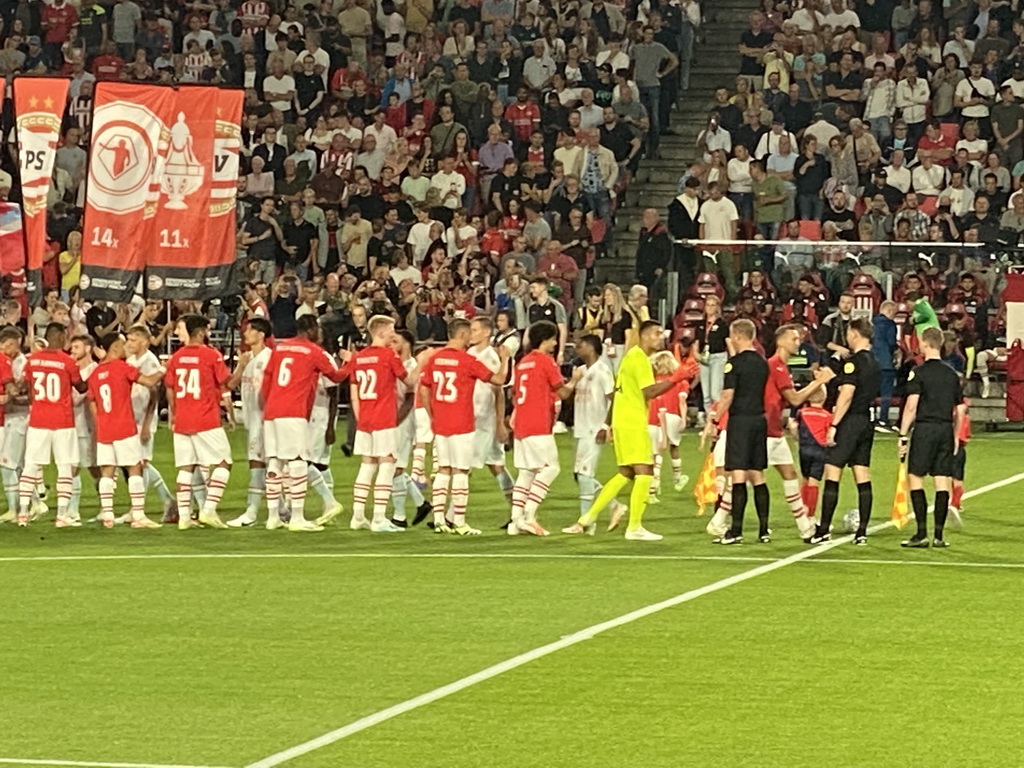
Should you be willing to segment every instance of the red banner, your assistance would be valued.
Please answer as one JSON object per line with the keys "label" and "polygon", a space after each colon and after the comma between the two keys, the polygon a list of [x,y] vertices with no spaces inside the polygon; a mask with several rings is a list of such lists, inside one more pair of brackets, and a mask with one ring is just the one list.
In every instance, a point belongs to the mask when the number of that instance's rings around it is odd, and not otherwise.
{"label": "red banner", "polygon": [[22,191],[27,262],[27,299],[34,304],[43,296],[42,268],[47,247],[46,228],[47,199],[50,189],[56,149],[60,139],[62,119],[65,111],[69,81],[65,79],[21,77],[14,80],[14,103],[18,142],[20,174]]}
{"label": "red banner", "polygon": [[23,316],[27,316],[25,266],[26,262],[21,208],[18,204],[9,202],[0,202],[0,294],[7,298],[14,298],[22,305]]}
{"label": "red banner", "polygon": [[175,123],[177,94],[172,88],[113,82],[99,82],[95,93],[88,181],[86,192],[81,284],[85,298],[124,301],[131,300],[146,262],[146,254],[152,245],[153,223],[170,142],[170,126]]}
{"label": "red banner", "polygon": [[210,206],[209,235],[207,257],[211,269],[217,269],[224,277],[223,287],[229,291],[234,289],[241,276],[234,273],[237,249],[236,239],[238,227],[236,218],[237,181],[239,173],[239,161],[241,150],[241,123],[243,107],[244,91],[219,90],[214,150],[213,177]]}
{"label": "red banner", "polygon": [[[233,243],[227,261],[222,258],[219,241],[222,237],[218,229],[224,218],[224,190],[217,183],[230,159],[222,158],[218,146],[220,100],[219,89],[211,87],[186,87],[178,90],[176,116],[170,128],[170,143],[159,191],[158,203],[153,228],[153,246],[149,253],[146,274],[147,293],[150,297],[170,299],[207,299],[222,296],[229,292],[228,280],[234,261]],[[234,234],[234,201],[232,195],[229,212],[232,238]],[[236,155],[230,190],[235,191],[238,168]],[[239,133],[238,114],[234,122],[234,132]],[[241,91],[228,94],[241,97]]]}

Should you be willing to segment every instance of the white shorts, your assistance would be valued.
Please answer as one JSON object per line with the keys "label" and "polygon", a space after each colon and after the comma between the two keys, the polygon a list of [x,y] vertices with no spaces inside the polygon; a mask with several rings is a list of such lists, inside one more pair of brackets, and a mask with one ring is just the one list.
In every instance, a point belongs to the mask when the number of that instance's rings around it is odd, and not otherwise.
{"label": "white shorts", "polygon": [[281,418],[264,421],[264,454],[267,459],[273,458],[282,460],[301,459],[308,461],[309,453],[309,439],[310,429],[309,422],[302,418]]}
{"label": "white shorts", "polygon": [[[665,414],[665,429],[663,434],[661,425],[648,425],[649,433],[651,438],[652,446],[656,452],[662,451],[671,446],[675,447],[680,444],[683,425],[683,419],[677,414]],[[661,445],[667,435],[667,445]]]}
{"label": "white shorts", "polygon": [[556,441],[553,435],[535,435],[514,440],[514,462],[517,469],[537,470],[550,466],[559,467],[559,459]]}
{"label": "white shorts", "polygon": [[0,466],[9,469],[19,470],[23,465],[25,454],[26,426],[23,421],[19,423],[9,423],[3,427],[3,442],[0,448]]}
{"label": "white shorts", "polygon": [[713,452],[714,466],[717,468],[724,468],[725,464],[726,436],[726,431],[720,432],[714,447]]}
{"label": "white shorts", "polygon": [[576,446],[574,468],[576,474],[596,477],[601,452],[603,445],[596,442],[596,432],[594,436],[576,438]]}
{"label": "white shorts", "polygon": [[325,466],[330,464],[330,456],[331,448],[326,441],[327,420],[314,419],[309,422],[308,431],[308,439],[307,460],[314,464]]}
{"label": "white shorts", "polygon": [[415,421],[411,411],[402,423],[397,427],[398,433],[398,441],[396,457],[396,467],[403,469],[407,467],[412,453],[413,446],[415,439]]}
{"label": "white shorts", "polygon": [[52,430],[28,427],[25,439],[25,466],[34,465],[41,467],[46,467],[52,462],[59,466],[69,465],[77,468],[79,460],[77,432],[74,427]]}
{"label": "white shorts", "polygon": [[414,414],[415,424],[415,442],[418,444],[428,444],[432,442],[434,438],[430,416],[425,408],[415,408]]}
{"label": "white shorts", "polygon": [[158,427],[158,420],[155,415],[150,418],[150,435],[148,440],[142,440],[141,436],[143,432],[144,421],[136,423],[138,436],[139,434],[143,461],[151,462],[153,458],[154,445],[156,434]]}
{"label": "white shorts", "polygon": [[175,466],[179,467],[188,466],[202,466],[207,467],[216,465],[226,461],[229,465],[232,461],[230,444],[223,428],[219,427],[190,435],[173,434],[173,446]]}
{"label": "white shorts", "polygon": [[439,435],[434,435],[434,462],[437,467],[444,467],[467,471],[472,467],[473,461],[474,440],[472,434],[453,435],[449,436]]}
{"label": "white shorts", "polygon": [[247,422],[245,426],[247,434],[247,449],[248,461],[255,462],[265,463],[265,446],[264,423],[261,418],[253,418],[251,422]]}
{"label": "white shorts", "polygon": [[395,427],[371,432],[357,430],[353,446],[353,453],[361,457],[381,459],[390,457],[397,458],[399,437],[399,429]]}
{"label": "white shorts", "polygon": [[138,435],[133,436],[107,444],[102,443],[96,444],[96,466],[132,467],[144,461],[141,441]]}
{"label": "white shorts", "polygon": [[95,437],[90,431],[86,433],[78,433],[78,445],[79,461],[78,466],[83,469],[88,469],[95,466],[99,466],[96,459],[97,453]]}
{"label": "white shorts", "polygon": [[768,466],[773,466],[794,465],[791,449],[785,437],[767,437],[767,444]]}
{"label": "white shorts", "polygon": [[478,429],[474,434],[474,445],[473,468],[482,468],[486,466],[503,466],[505,462],[504,446],[497,441],[495,428],[489,429]]}

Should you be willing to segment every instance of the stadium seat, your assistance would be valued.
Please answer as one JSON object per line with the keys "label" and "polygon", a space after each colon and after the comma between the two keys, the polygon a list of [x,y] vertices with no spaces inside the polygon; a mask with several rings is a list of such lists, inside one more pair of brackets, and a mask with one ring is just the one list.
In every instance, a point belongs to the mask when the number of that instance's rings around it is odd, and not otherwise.
{"label": "stadium seat", "polygon": [[699,274],[690,292],[693,297],[703,299],[710,295],[716,295],[720,300],[724,299],[725,292],[716,274],[706,272]]}
{"label": "stadium seat", "polygon": [[944,122],[940,124],[940,131],[942,135],[954,145],[960,140],[960,127],[958,123],[952,122],[948,123]]}
{"label": "stadium seat", "polygon": [[856,273],[852,278],[849,288],[855,299],[855,310],[868,311],[872,317],[876,315],[882,300],[882,291],[872,276],[864,273]]}
{"label": "stadium seat", "polygon": [[820,241],[822,236],[821,222],[812,220],[802,220],[799,222],[800,228],[800,236],[808,239],[812,241]]}

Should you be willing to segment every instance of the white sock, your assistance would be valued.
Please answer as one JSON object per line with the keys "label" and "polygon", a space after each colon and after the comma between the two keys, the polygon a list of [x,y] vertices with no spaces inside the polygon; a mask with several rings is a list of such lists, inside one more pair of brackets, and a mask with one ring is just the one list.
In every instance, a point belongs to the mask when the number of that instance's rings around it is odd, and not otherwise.
{"label": "white sock", "polygon": [[193,482],[194,472],[189,471],[184,469],[180,469],[177,474],[176,481],[176,501],[180,520],[188,520],[191,516],[191,505],[193,489]]}
{"label": "white sock", "polygon": [[803,512],[804,506],[801,494],[799,480],[794,479],[790,480],[783,480],[783,489],[785,497],[794,517],[800,517]]}
{"label": "white sock", "polygon": [[653,496],[657,494],[660,488],[660,483],[663,460],[663,455],[659,453],[654,456],[653,475],[653,479],[649,491],[649,495]]}
{"label": "white sock", "polygon": [[72,493],[68,508],[68,515],[72,517],[79,515],[82,488],[81,475],[75,475],[72,480]]}
{"label": "white sock", "polygon": [[366,518],[365,511],[366,505],[373,483],[373,479],[379,465],[368,462],[361,462],[353,486],[353,520],[360,521]]}
{"label": "white sock", "polygon": [[58,474],[56,483],[57,495],[57,517],[66,517],[72,493],[73,477],[73,469],[71,465],[58,465]]}
{"label": "white sock", "polygon": [[308,468],[307,476],[309,483],[309,487],[320,496],[323,501],[323,505],[325,510],[338,505],[338,502],[333,492],[333,483],[328,483],[325,475],[325,471],[329,476],[329,470],[321,470],[314,465],[310,464]]}
{"label": "white sock", "polygon": [[4,467],[0,467],[0,473],[9,510],[16,513],[19,508],[19,480],[18,473],[15,469]]}
{"label": "white sock", "polygon": [[536,519],[537,511],[547,494],[551,485],[559,474],[559,466],[545,466],[535,473],[534,478],[529,490],[524,512],[526,519],[533,523]]}
{"label": "white sock", "polygon": [[671,457],[671,464],[674,484],[680,481],[682,474],[682,462],[681,457]]}
{"label": "white sock", "polygon": [[453,521],[455,526],[458,527],[466,524],[466,509],[468,504],[469,486],[469,477],[467,472],[457,472],[452,475],[451,488],[451,495],[453,507]]}
{"label": "white sock", "polygon": [[406,479],[406,488],[409,498],[417,509],[425,503],[425,497],[408,473],[404,473],[403,475]]}
{"label": "white sock", "polygon": [[99,481],[99,500],[101,513],[108,513],[113,514],[113,501],[115,486],[115,480],[111,477],[101,477]]}
{"label": "white sock", "polygon": [[130,476],[128,478],[128,487],[130,499],[130,504],[131,516],[133,520],[140,520],[145,517],[145,504],[146,490],[144,481],[142,476]]}
{"label": "white sock", "polygon": [[207,483],[209,475],[208,471],[205,467],[201,467],[194,470],[191,476],[191,487],[192,495],[200,509],[205,507],[207,495]]}
{"label": "white sock", "polygon": [[265,476],[265,483],[268,513],[268,519],[279,519],[280,515],[280,505],[283,492],[282,471],[282,462],[278,459],[271,458],[268,462],[267,472]]}
{"label": "white sock", "polygon": [[435,526],[445,526],[445,509],[448,496],[449,485],[452,476],[449,474],[438,470],[434,477],[432,488],[432,497],[431,502]]}
{"label": "white sock", "polygon": [[403,472],[402,474],[396,476],[393,481],[393,488],[391,497],[393,506],[393,520],[398,521],[404,521],[407,519],[406,514],[406,502],[408,494],[408,487],[411,483],[408,474]]}
{"label": "white sock", "polygon": [[203,511],[208,514],[217,514],[217,508],[224,493],[230,477],[230,469],[218,466],[210,473],[210,477],[207,485],[207,493],[202,508]]}
{"label": "white sock", "polygon": [[252,518],[256,518],[266,487],[266,473],[267,471],[265,467],[251,467],[247,495],[247,505],[245,513]]}
{"label": "white sock", "polygon": [[586,514],[600,490],[601,486],[595,478],[589,475],[579,474],[578,479],[580,502],[580,512],[581,516]]}
{"label": "white sock", "polygon": [[530,488],[534,480],[535,472],[531,470],[520,469],[513,487],[512,496],[512,501],[511,516],[513,524],[523,521],[525,518],[524,509],[527,502]]}
{"label": "white sock", "polygon": [[172,496],[160,472],[151,464],[147,462],[144,465],[143,474],[144,482],[148,490],[152,489],[156,491],[162,503],[165,505],[172,500]]}
{"label": "white sock", "polygon": [[290,523],[304,522],[304,506],[308,483],[308,477],[307,462],[301,459],[293,459],[288,462],[288,471],[290,479],[289,498],[292,516]]}
{"label": "white sock", "polygon": [[506,468],[502,467],[501,471],[495,476],[495,480],[498,486],[507,501],[511,506],[514,481]]}
{"label": "white sock", "polygon": [[395,462],[383,462],[378,465],[378,470],[374,483],[373,523],[385,522],[388,504],[392,491],[392,483],[396,469]]}

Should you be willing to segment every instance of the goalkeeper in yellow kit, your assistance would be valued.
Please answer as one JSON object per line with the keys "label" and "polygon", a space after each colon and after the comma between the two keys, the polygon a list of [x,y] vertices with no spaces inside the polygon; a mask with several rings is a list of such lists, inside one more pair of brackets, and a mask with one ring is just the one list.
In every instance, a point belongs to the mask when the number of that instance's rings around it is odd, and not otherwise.
{"label": "goalkeeper in yellow kit", "polygon": [[[669,390],[678,383],[675,377],[656,383],[649,356],[663,347],[664,331],[658,322],[648,320],[640,325],[638,344],[629,350],[623,358],[617,376],[612,405],[611,425],[618,473],[607,482],[589,510],[572,526],[562,531],[569,534],[594,533],[596,529],[596,518],[600,513],[630,481],[634,482],[630,497],[629,520],[625,536],[628,540],[651,541],[661,540],[662,536],[648,531],[642,526],[642,518],[648,502],[654,467],[653,450],[647,425],[648,415],[648,402]],[[685,378],[687,369],[681,367],[676,373],[681,378]],[[618,522],[614,518],[608,530],[615,528]]]}

